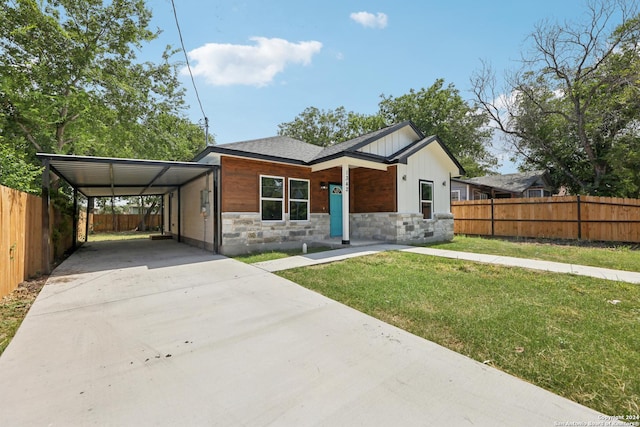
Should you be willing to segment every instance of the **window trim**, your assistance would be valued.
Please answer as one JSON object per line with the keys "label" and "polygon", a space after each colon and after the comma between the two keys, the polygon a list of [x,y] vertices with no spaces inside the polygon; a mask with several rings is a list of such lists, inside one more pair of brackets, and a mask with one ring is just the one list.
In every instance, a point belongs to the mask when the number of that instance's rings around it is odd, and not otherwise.
{"label": "window trim", "polygon": [[[423,220],[429,220],[433,219],[434,209],[434,191],[435,189],[434,182],[430,180],[419,180],[419,212],[423,214]],[[431,185],[431,200],[426,200],[422,199],[422,188],[423,184]],[[430,212],[431,214],[429,218],[424,218],[423,209],[422,210],[423,203],[428,203],[426,202],[430,203],[431,207]]]}
{"label": "window trim", "polygon": [[[451,190],[451,201],[461,201],[461,190],[457,189],[455,190]],[[455,192],[457,195],[457,200],[454,200],[453,195]]]}
{"label": "window trim", "polygon": [[[310,180],[302,178],[293,178],[289,177],[288,180],[288,189],[287,187],[289,220],[293,222],[308,222],[310,219],[310,199],[311,193]],[[290,193],[291,189],[291,181],[295,181],[306,182],[307,186],[307,199],[294,199]],[[292,209],[291,208],[291,202],[305,202],[307,205],[307,211],[306,219],[292,219],[291,216]]]}
{"label": "window trim", "polygon": [[[544,194],[544,189],[542,188],[534,188],[532,189],[530,188],[526,190],[526,197],[528,198],[532,198],[545,197]],[[532,196],[531,193],[532,192],[538,192],[539,195]]]}
{"label": "window trim", "polygon": [[[285,188],[285,177],[280,176],[266,175],[259,175],[259,209],[260,217],[262,222],[270,222],[268,223],[283,222],[285,219],[285,204],[287,188]],[[262,192],[263,187],[262,180],[263,178],[267,178],[278,179],[282,180],[283,190],[282,198],[263,197]],[[281,219],[264,219],[262,206],[263,204],[263,200],[268,201],[277,201],[281,202]]]}

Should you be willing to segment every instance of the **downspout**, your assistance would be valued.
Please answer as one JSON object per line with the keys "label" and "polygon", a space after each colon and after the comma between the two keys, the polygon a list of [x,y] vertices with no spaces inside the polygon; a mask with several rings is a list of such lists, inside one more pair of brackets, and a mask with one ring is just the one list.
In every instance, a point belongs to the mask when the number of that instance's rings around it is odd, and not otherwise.
{"label": "downspout", "polygon": [[213,207],[212,205],[214,219],[213,226],[213,245],[214,253],[219,253],[222,242],[222,228],[221,195],[221,173],[220,166],[214,166],[213,171]]}

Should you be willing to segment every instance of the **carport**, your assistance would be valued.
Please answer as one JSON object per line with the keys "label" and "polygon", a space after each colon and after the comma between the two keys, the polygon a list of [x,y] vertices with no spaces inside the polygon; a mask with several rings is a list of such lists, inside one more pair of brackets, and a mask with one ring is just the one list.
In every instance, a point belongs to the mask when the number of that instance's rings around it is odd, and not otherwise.
{"label": "carport", "polygon": [[[43,213],[42,217],[43,233],[43,258],[50,271],[49,258],[51,249],[49,216],[51,173],[66,181],[73,189],[74,218],[73,225],[74,246],[77,246],[78,210],[78,192],[88,198],[88,206],[92,206],[93,198],[98,197],[147,196],[162,196],[170,192],[178,191],[178,218],[181,211],[180,191],[181,187],[205,175],[213,174],[213,212],[214,216],[213,245],[214,252],[218,252],[219,240],[219,195],[218,188],[220,179],[218,166],[192,162],[184,162],[115,158],[38,153],[37,157],[41,160],[44,166],[42,185]],[[177,240],[181,242],[181,221],[177,221]],[[164,216],[164,206],[161,210]]]}

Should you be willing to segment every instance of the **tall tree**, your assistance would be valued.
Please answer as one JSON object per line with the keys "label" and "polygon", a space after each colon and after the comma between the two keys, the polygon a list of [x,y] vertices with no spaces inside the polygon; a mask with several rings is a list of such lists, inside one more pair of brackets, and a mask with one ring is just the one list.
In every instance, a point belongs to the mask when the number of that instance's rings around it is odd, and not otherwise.
{"label": "tall tree", "polygon": [[198,142],[192,135],[198,132],[198,126],[188,124],[182,116],[184,101],[175,66],[169,63],[170,51],[166,52],[159,64],[136,62],[136,50],[157,35],[148,29],[151,15],[143,0],[114,0],[107,2],[95,0],[11,0],[0,9],[0,101],[5,117],[4,130],[6,139],[18,144],[20,139],[27,141],[31,152],[40,151],[53,153],[145,157],[150,153],[171,157],[170,150],[159,150],[144,139],[153,133],[147,126],[175,121],[187,134],[156,136],[155,142],[169,146],[178,145],[180,155],[184,160],[204,144],[204,133]]}
{"label": "tall tree", "polygon": [[485,174],[495,167],[497,162],[486,147],[490,145],[491,130],[486,126],[488,119],[483,113],[479,113],[476,107],[464,101],[453,85],[444,86],[444,80],[438,79],[431,87],[417,91],[412,89],[409,93],[398,97],[381,95],[378,114],[364,115],[346,111],[343,106],[333,110],[320,110],[314,107],[307,108],[292,121],[279,125],[279,134],[286,135],[317,145],[326,146],[345,141],[390,125],[410,120],[426,135],[437,134],[466,169],[468,176],[475,176]]}
{"label": "tall tree", "polygon": [[634,150],[638,148],[640,103],[638,96],[640,88],[640,62],[638,56],[638,40],[640,36],[640,20],[634,3],[611,0],[597,0],[588,3],[585,23],[540,23],[531,35],[532,53],[523,60],[523,68],[506,79],[506,88],[499,90],[492,70],[487,66],[473,77],[472,81],[477,99],[495,124],[512,142],[517,157],[524,160],[526,168],[548,168],[557,186],[564,185],[576,193],[599,195],[628,196],[640,196],[638,164],[632,162]]}
{"label": "tall tree", "polygon": [[384,119],[378,115],[368,116],[346,111],[345,107],[341,106],[333,110],[321,110],[315,107],[308,107],[291,122],[282,123],[278,125],[279,129],[278,134],[289,136],[313,144],[325,147],[351,139],[363,134],[385,127]]}
{"label": "tall tree", "polygon": [[491,143],[491,130],[487,127],[488,117],[462,98],[452,83],[446,86],[443,79],[438,79],[428,88],[423,88],[417,91],[412,88],[409,93],[398,97],[386,96],[382,95],[379,105],[381,115],[388,124],[410,120],[426,135],[438,135],[461,163],[469,176],[483,175],[491,171],[497,164],[495,157],[486,149]]}

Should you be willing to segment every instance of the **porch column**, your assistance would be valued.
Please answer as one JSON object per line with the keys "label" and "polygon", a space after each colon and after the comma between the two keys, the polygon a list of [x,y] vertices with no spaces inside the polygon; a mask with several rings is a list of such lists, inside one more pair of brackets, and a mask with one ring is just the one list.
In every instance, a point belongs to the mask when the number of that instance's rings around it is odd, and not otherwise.
{"label": "porch column", "polygon": [[345,163],[342,166],[342,219],[343,227],[342,244],[350,244],[350,240],[349,236],[350,232],[349,227],[349,213],[350,209],[349,206],[350,192],[349,169],[349,165]]}

